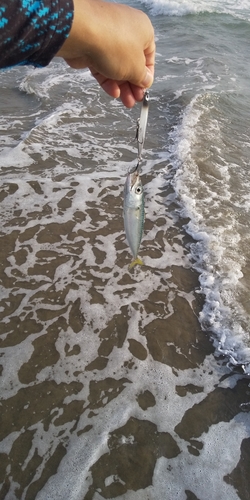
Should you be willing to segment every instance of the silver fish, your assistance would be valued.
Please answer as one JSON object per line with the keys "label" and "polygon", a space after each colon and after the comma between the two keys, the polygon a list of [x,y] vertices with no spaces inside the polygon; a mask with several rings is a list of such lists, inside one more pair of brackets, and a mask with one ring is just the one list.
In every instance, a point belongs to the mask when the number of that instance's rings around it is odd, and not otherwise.
{"label": "silver fish", "polygon": [[124,189],[124,223],[126,236],[134,259],[130,265],[130,268],[137,264],[144,264],[137,256],[142,236],[144,223],[144,199],[143,188],[137,168],[133,171],[128,173]]}
{"label": "silver fish", "polygon": [[147,122],[148,118],[149,102],[149,92],[145,91],[141,110],[140,117],[137,122],[137,131],[136,136],[138,147],[138,162],[142,161],[141,160],[141,156],[144,143],[145,139]]}

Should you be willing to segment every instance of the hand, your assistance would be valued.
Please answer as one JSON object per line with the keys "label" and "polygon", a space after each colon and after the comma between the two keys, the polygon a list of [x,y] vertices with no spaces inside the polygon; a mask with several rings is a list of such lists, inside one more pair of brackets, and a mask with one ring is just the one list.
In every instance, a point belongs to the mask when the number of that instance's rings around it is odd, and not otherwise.
{"label": "hand", "polygon": [[152,25],[148,17],[143,12],[121,4],[111,3],[101,0],[74,0],[74,18],[71,30],[68,38],[57,54],[65,59],[68,65],[75,69],[79,69],[88,67],[93,75],[105,91],[114,98],[120,97],[125,106],[130,107],[143,98],[143,90],[153,84],[155,51],[154,32]]}

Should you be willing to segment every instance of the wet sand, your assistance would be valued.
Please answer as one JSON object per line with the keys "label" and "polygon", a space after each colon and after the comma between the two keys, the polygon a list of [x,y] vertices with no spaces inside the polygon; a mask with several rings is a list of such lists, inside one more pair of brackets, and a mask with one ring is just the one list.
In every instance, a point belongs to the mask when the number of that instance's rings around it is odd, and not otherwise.
{"label": "wet sand", "polygon": [[[1,499],[68,499],[81,498],[87,500],[119,498],[130,499],[163,499],[161,473],[157,472],[159,465],[165,463],[165,473],[177,488],[181,499],[196,500],[197,482],[181,472],[201,458],[201,467],[207,467],[207,484],[213,483],[215,474],[212,470],[214,454],[203,456],[203,450],[214,445],[209,433],[222,425],[228,441],[240,420],[246,431],[235,435],[225,457],[227,473],[221,472],[215,482],[217,494],[209,498],[249,500],[250,487],[249,473],[250,459],[249,417],[250,403],[249,379],[228,368],[226,359],[216,357],[209,332],[202,331],[198,319],[202,306],[198,277],[188,260],[188,249],[191,239],[183,232],[181,220],[166,231],[164,218],[156,216],[156,222],[146,221],[141,253],[147,265],[147,257],[158,259],[164,253],[166,241],[176,255],[182,247],[182,256],[175,260],[166,255],[166,266],[161,268],[146,266],[129,271],[130,254],[123,233],[120,199],[115,190],[102,191],[98,202],[88,202],[86,211],[75,210],[72,218],[63,217],[72,207],[79,186],[77,181],[56,181],[51,187],[51,199],[45,193],[42,182],[14,183],[4,183],[1,187],[1,209],[5,219],[1,229],[0,259],[1,265],[1,419],[0,432],[3,445],[0,460]],[[80,486],[77,495],[64,482],[64,472],[72,468],[72,481],[79,477]],[[117,257],[111,268],[106,253],[110,251],[110,240],[116,246]],[[11,195],[20,190],[20,206],[11,208]],[[176,493],[165,490],[164,500],[176,498]],[[149,234],[156,226],[157,230],[156,246]],[[39,195],[42,200],[36,208],[35,200]],[[238,451],[234,457],[233,448],[236,442]],[[30,200],[34,198],[34,209],[30,209]],[[218,456],[219,469],[224,460]],[[54,205],[53,193],[57,193],[57,201]],[[222,454],[225,444],[221,441]]]}

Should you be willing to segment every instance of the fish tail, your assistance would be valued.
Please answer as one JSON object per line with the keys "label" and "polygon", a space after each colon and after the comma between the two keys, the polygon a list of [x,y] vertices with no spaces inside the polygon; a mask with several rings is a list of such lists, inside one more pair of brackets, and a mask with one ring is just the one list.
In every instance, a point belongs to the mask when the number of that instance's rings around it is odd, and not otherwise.
{"label": "fish tail", "polygon": [[134,259],[129,266],[129,269],[132,269],[135,265],[139,264],[137,265],[144,265],[143,261],[139,258],[138,257]]}

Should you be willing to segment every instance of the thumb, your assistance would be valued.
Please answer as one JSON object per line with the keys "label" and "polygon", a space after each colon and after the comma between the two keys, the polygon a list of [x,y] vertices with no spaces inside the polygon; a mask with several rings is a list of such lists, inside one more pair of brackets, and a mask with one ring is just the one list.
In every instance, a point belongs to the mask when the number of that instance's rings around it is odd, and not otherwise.
{"label": "thumb", "polygon": [[144,77],[142,81],[141,86],[144,88],[148,88],[152,86],[154,77],[153,76],[152,72],[147,68],[146,68]]}

